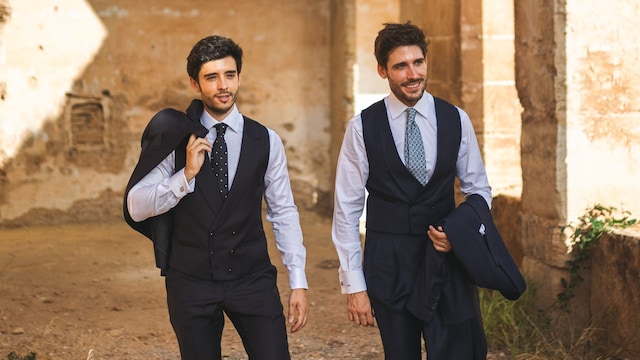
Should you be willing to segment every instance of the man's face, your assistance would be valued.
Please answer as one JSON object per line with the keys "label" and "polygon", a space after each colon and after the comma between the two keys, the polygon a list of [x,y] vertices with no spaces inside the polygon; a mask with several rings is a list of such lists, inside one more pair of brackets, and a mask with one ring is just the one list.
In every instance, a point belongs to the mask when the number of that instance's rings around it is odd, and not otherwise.
{"label": "man's face", "polygon": [[426,86],[427,62],[419,46],[412,45],[410,46],[400,46],[394,49],[389,55],[386,67],[378,65],[378,72],[381,77],[388,80],[389,86],[392,92],[401,102],[410,107],[415,105],[422,96]]}
{"label": "man's face", "polygon": [[198,75],[197,81],[190,77],[191,87],[200,94],[206,111],[216,119],[222,121],[230,112],[236,102],[240,81],[240,77],[237,71],[236,63],[233,57],[229,56],[222,59],[213,60],[203,64]]}

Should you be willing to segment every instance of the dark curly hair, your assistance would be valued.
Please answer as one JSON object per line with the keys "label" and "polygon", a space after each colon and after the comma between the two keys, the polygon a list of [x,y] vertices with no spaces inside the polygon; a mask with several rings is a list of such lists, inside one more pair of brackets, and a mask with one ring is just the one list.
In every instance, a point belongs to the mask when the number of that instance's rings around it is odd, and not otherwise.
{"label": "dark curly hair", "polygon": [[374,54],[379,65],[386,68],[389,56],[390,53],[396,48],[400,46],[406,46],[415,45],[420,47],[424,56],[426,56],[428,43],[422,30],[409,21],[403,24],[397,23],[384,23],[384,28],[378,32],[374,45]]}
{"label": "dark curly hair", "polygon": [[224,58],[228,56],[232,56],[236,63],[238,75],[240,74],[242,67],[242,58],[243,52],[240,46],[232,40],[228,38],[216,35],[212,35],[204,38],[197,42],[192,49],[187,58],[187,72],[190,77],[197,81],[199,72],[203,64],[212,60],[216,60]]}

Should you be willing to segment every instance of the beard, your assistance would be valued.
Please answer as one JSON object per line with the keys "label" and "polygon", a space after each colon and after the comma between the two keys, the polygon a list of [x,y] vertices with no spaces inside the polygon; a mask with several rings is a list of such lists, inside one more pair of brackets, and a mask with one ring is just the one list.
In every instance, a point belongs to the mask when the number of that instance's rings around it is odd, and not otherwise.
{"label": "beard", "polygon": [[[207,110],[212,116],[222,117],[228,114],[231,110],[236,102],[238,94],[229,91],[217,93],[212,96],[206,97],[203,96],[202,99],[204,106]],[[223,95],[230,96],[231,100],[225,103],[219,101],[217,97]]]}
{"label": "beard", "polygon": [[[427,82],[425,78],[420,78],[422,79],[406,81],[402,83],[397,83],[389,81],[389,85],[390,89],[395,96],[403,103],[408,106],[412,106],[416,104],[422,97],[426,88]],[[415,90],[409,91],[406,86],[420,81],[423,85],[419,87],[419,91]]]}

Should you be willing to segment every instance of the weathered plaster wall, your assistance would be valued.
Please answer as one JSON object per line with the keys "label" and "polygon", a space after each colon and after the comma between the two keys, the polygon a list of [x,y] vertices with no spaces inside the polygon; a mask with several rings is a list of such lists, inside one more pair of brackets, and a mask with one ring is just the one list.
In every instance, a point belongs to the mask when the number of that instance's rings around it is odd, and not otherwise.
{"label": "weathered plaster wall", "polygon": [[[165,107],[185,108],[196,94],[188,87],[185,59],[194,42],[207,35],[220,34],[235,39],[245,50],[239,105],[241,112],[276,130],[283,139],[289,159],[289,167],[298,206],[313,209],[328,203],[328,194],[332,185],[329,150],[329,60],[330,56],[329,1],[307,1],[233,2],[194,0],[185,1],[63,0],[44,2],[33,0],[11,0],[7,2],[11,13],[1,31],[3,50],[1,67],[5,81],[4,98],[0,102],[1,152],[0,224],[13,225],[71,220],[101,220],[120,217],[120,196],[139,153],[139,135],[153,113]],[[78,104],[86,104],[86,114]]]}
{"label": "weathered plaster wall", "polygon": [[567,87],[566,110],[567,115],[565,128],[567,179],[567,216],[571,219],[582,214],[585,208],[595,203],[600,203],[625,208],[640,216],[640,188],[638,184],[640,176],[640,73],[638,66],[640,59],[640,34],[638,30],[638,15],[640,11],[640,3],[636,1],[616,0],[605,2],[593,0],[583,1],[567,1],[566,50],[566,73]]}

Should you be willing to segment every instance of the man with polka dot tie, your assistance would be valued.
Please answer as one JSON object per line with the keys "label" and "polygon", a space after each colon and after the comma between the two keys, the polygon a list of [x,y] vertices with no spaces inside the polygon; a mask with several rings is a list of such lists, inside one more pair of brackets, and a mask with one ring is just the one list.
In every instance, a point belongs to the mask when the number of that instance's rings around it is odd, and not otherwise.
{"label": "man with polka dot tie", "polygon": [[[287,329],[288,322],[292,333],[304,327],[307,321],[308,303],[306,295],[307,283],[305,272],[306,251],[303,244],[298,211],[293,199],[283,144],[277,133],[240,113],[236,105],[242,66],[242,49],[231,39],[219,36],[208,36],[196,43],[186,60],[190,87],[199,94],[200,99],[193,100],[185,114],[172,109],[162,110],[152,119],[143,135],[143,144],[155,142],[145,139],[145,135],[161,134],[159,143],[178,138],[180,143],[140,180],[133,174],[126,192],[125,218],[132,227],[156,241],[146,224],[160,218],[170,234],[167,264],[162,270],[166,277],[167,301],[171,323],[177,336],[182,359],[189,360],[221,359],[221,342],[226,314],[240,335],[250,360],[289,360]],[[276,271],[269,258],[262,220],[262,199],[267,202],[266,218],[273,226],[277,247],[281,250],[282,260],[289,273],[290,292],[286,319],[277,286]],[[142,155],[149,153],[143,149],[139,164],[150,162]],[[174,129],[167,129],[167,124],[175,124]]]}

